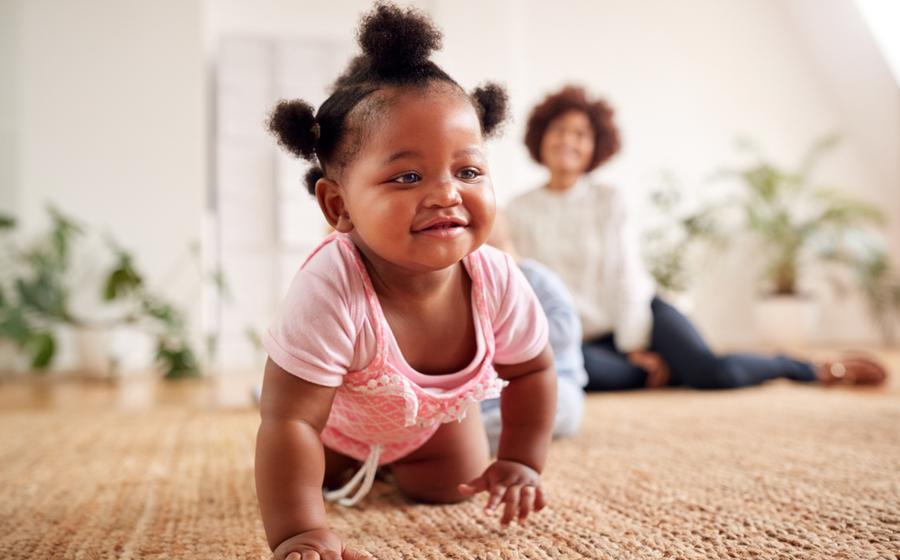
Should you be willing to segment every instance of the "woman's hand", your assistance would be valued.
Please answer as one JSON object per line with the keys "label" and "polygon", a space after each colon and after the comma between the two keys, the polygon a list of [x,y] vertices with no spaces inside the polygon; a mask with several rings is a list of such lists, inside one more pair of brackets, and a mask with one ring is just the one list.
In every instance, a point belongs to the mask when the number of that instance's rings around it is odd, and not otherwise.
{"label": "woman's hand", "polygon": [[670,379],[670,371],[668,366],[661,356],[657,353],[646,351],[634,351],[627,354],[629,362],[647,372],[647,379],[646,386],[649,388],[655,388],[667,385]]}
{"label": "woman's hand", "polygon": [[505,505],[501,521],[501,525],[508,525],[515,517],[521,525],[532,511],[537,512],[544,508],[545,502],[540,485],[540,475],[536,470],[515,461],[497,460],[487,468],[482,475],[466,484],[460,484],[457,490],[464,495],[470,496],[486,490],[489,494],[484,510],[492,513],[501,502]]}
{"label": "woman's hand", "polygon": [[344,547],[342,540],[338,535],[328,529],[314,529],[294,536],[281,543],[273,552],[275,560],[361,560],[371,558],[367,555]]}

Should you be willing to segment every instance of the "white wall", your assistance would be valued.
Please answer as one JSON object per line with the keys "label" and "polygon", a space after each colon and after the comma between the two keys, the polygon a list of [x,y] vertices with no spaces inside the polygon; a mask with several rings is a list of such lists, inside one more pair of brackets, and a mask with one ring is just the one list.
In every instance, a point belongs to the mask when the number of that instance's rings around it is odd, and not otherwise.
{"label": "white wall", "polygon": [[[881,205],[890,214],[892,252],[900,256],[900,204],[897,155],[900,136],[898,97],[849,0],[822,3],[811,0],[680,0],[540,1],[536,0],[431,0],[416,3],[431,13],[445,32],[445,47],[437,60],[468,89],[489,78],[507,83],[515,115],[505,137],[492,143],[492,164],[500,202],[543,181],[543,170],[529,161],[520,140],[528,110],[548,92],[567,82],[579,82],[613,102],[624,137],[624,151],[597,176],[621,186],[637,204],[664,168],[698,191],[714,188],[703,181],[718,166],[738,161],[732,142],[739,133],[755,138],[778,162],[791,165],[818,135],[838,128],[845,132],[846,144],[822,169],[822,175]],[[305,36],[337,41],[351,41],[360,15],[371,4],[366,0],[313,1],[171,0],[149,3],[132,0],[84,0],[77,3],[46,0],[17,0],[0,4],[0,71],[15,77],[0,88],[0,149],[13,164],[0,166],[0,178],[15,177],[15,190],[0,191],[0,204],[13,205],[32,229],[43,223],[43,204],[50,199],[88,222],[106,227],[136,252],[152,278],[168,266],[182,247],[202,235],[207,151],[207,70],[221,38],[232,36]],[[755,283],[748,256],[736,252],[718,260],[699,278],[696,316],[702,330],[720,347],[753,344],[757,339],[748,320]],[[872,338],[854,304],[824,331],[825,338]],[[200,286],[188,279],[165,288],[174,294],[195,293]]]}
{"label": "white wall", "polygon": [[205,77],[200,0],[166,0],[148,3],[137,0],[83,0],[75,3],[46,0],[20,0],[14,5],[21,13],[15,79],[19,96],[16,207],[26,231],[34,231],[46,225],[44,207],[49,201],[100,231],[107,230],[135,254],[151,285],[187,306],[193,317],[197,316],[200,279],[192,270],[178,270],[161,285],[162,276],[174,266],[187,267],[182,259],[190,242],[201,240],[206,176],[205,141]]}
{"label": "white wall", "polygon": [[[896,266],[900,266],[900,88],[855,2],[817,2],[813,0],[793,0],[784,6],[803,44],[819,80],[821,97],[828,102],[836,128],[844,132],[847,141],[838,158],[822,170],[849,192],[871,201],[884,211],[888,219],[886,230],[890,251]],[[875,335],[865,315],[859,312],[862,303],[858,296],[840,297],[829,294],[829,305],[822,308],[822,320],[827,326],[824,336],[833,340],[864,340]],[[900,29],[900,21],[894,21],[894,28]]]}
{"label": "white wall", "polygon": [[17,151],[18,146],[17,137],[18,83],[16,79],[18,68],[18,39],[20,20],[20,11],[18,2],[4,1],[0,3],[0,211],[13,212],[16,206]]}
{"label": "white wall", "polygon": [[215,204],[218,216],[217,254],[223,271],[236,298],[218,306],[208,325],[221,337],[217,366],[224,371],[240,368],[260,368],[264,356],[247,340],[247,328],[263,333],[276,313],[286,287],[301,261],[325,231],[319,210],[300,182],[306,166],[282,152],[264,126],[266,117],[279,98],[303,97],[315,105],[325,100],[325,90],[355,51],[354,24],[369,5],[367,1],[340,1],[327,4],[277,0],[249,3],[238,0],[209,0],[204,3],[204,41],[207,55],[214,66],[215,86],[216,133],[210,146],[216,159]]}
{"label": "white wall", "polygon": [[[529,109],[547,93],[567,82],[579,82],[614,103],[625,142],[621,154],[598,173],[598,179],[619,184],[638,208],[664,169],[675,174],[687,188],[704,194],[727,185],[706,182],[715,169],[741,161],[733,142],[740,135],[755,139],[778,164],[795,165],[814,139],[835,129],[844,132],[844,145],[822,165],[820,176],[882,206],[889,213],[891,250],[900,255],[898,191],[895,144],[900,141],[900,119],[890,117],[897,109],[897,94],[850,0],[830,2],[762,0],[752,2],[708,0],[578,1],[499,0],[492,2],[435,0],[414,3],[430,12],[444,32],[444,47],[436,59],[468,90],[487,79],[507,83],[513,106],[513,120],[505,136],[491,145],[492,166],[500,203],[544,180],[543,170],[529,160],[521,142]],[[347,0],[310,9],[311,4],[270,0],[250,7],[234,0],[207,1],[207,38],[235,35],[298,35],[349,40],[367,3]],[[756,281],[756,257],[740,246],[725,255],[710,258],[697,278],[694,315],[702,331],[719,347],[742,347],[760,342],[751,320]],[[871,341],[876,338],[859,301],[836,302],[817,278],[806,278],[808,288],[819,293],[827,305],[820,340]],[[829,84],[849,79],[846,70],[866,68],[852,76],[858,84],[839,99]],[[816,51],[815,42],[843,45],[841,59]],[[868,157],[878,153],[886,173],[872,168]],[[868,106],[864,113],[849,111],[854,102]],[[838,26],[844,31],[840,41],[831,41]]]}
{"label": "white wall", "polygon": [[[750,2],[709,0],[669,2],[663,0],[583,2],[575,0],[552,2],[510,1],[494,4],[487,17],[471,18],[478,2],[439,2],[438,19],[446,33],[445,61],[449,73],[471,82],[479,76],[507,79],[516,117],[492,162],[501,201],[544,180],[544,172],[529,160],[521,144],[528,110],[549,91],[575,81],[608,98],[616,108],[624,146],[621,154],[597,173],[599,179],[620,185],[638,206],[662,170],[672,171],[685,186],[703,194],[726,185],[707,184],[706,179],[718,167],[739,161],[733,142],[739,134],[755,139],[777,163],[794,165],[815,138],[834,129],[844,132],[844,144],[820,168],[820,177],[884,208],[889,215],[892,253],[900,256],[900,175],[897,171],[900,137],[897,90],[850,0],[829,2],[764,0]],[[719,347],[740,347],[759,342],[750,319],[756,283],[752,257],[739,249],[709,262],[697,282],[695,316],[703,332]],[[858,300],[837,306],[836,313],[826,313],[835,303],[816,277],[806,283],[824,298],[827,322],[820,333],[821,340],[872,341],[875,337]],[[844,80],[853,86],[833,91]]]}
{"label": "white wall", "polygon": [[[811,0],[792,0],[786,8],[807,49],[820,80],[822,96],[829,100],[837,115],[838,126],[851,138],[854,156],[864,163],[867,180],[848,187],[877,202],[896,218],[900,211],[900,99],[900,86],[891,71],[855,2],[832,2],[825,4]],[[895,254],[900,254],[900,220],[894,219],[889,226]],[[900,30],[900,20],[894,24]]]}

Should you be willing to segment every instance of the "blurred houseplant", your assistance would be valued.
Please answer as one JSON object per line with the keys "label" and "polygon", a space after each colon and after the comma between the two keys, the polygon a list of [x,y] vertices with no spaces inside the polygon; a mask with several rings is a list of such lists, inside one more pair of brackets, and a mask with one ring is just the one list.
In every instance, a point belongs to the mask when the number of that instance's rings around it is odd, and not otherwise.
{"label": "blurred houseplant", "polygon": [[[816,317],[815,300],[800,288],[801,272],[812,269],[816,264],[843,263],[860,270],[866,266],[846,250],[853,239],[884,223],[880,211],[871,205],[812,182],[812,173],[822,157],[838,144],[838,136],[830,135],[816,141],[796,170],[781,168],[766,159],[752,143],[744,141],[738,145],[755,158],[748,166],[720,171],[716,177],[736,179],[741,188],[735,204],[744,216],[740,227],[758,243],[765,260],[762,278],[762,297],[757,306],[757,321],[764,337],[772,343],[801,345],[809,341]],[[868,290],[862,284],[863,292],[873,298],[878,289]],[[835,259],[836,254],[844,255],[844,259]]]}
{"label": "blurred houseplant", "polygon": [[641,240],[643,259],[660,292],[685,312],[690,312],[691,304],[688,296],[691,280],[690,259],[697,245],[714,246],[723,242],[722,232],[717,217],[719,206],[710,202],[690,205],[687,201],[682,189],[670,173],[663,173],[660,186],[651,191],[649,201],[652,214],[651,226],[643,231]]}
{"label": "blurred houseplant", "polygon": [[832,283],[839,292],[845,293],[851,289],[847,280],[847,275],[854,281],[866,300],[869,314],[876,323],[886,344],[891,345],[897,343],[897,328],[900,321],[900,272],[893,268],[883,240],[870,235],[861,235],[839,244],[826,244],[823,248],[823,255],[828,261],[843,266],[845,274],[836,274],[831,277]]}
{"label": "blurred houseplant", "polygon": [[855,260],[855,267],[858,280],[868,303],[870,313],[878,324],[885,342],[894,345],[897,341],[897,330],[900,317],[900,273],[892,268],[887,253],[883,251],[876,251],[867,258]]}
{"label": "blurred houseplant", "polygon": [[156,346],[156,361],[166,378],[198,377],[202,374],[187,332],[183,313],[172,304],[148,289],[142,275],[135,266],[133,256],[109,238],[106,243],[115,256],[115,264],[104,277],[102,284],[102,299],[108,304],[114,304],[118,313],[116,317],[100,320],[79,316],[72,311],[71,302],[73,295],[69,281],[73,248],[77,239],[85,233],[85,227],[51,206],[48,210],[52,224],[49,230],[25,248],[17,248],[9,236],[15,226],[15,220],[9,216],[0,216],[0,225],[4,231],[3,272],[0,281],[0,338],[10,341],[29,357],[31,368],[40,372],[50,366],[57,349],[56,327],[65,326],[78,330],[103,330],[128,325],[137,327],[154,337]]}
{"label": "blurred houseplant", "polygon": [[103,289],[103,299],[108,302],[118,302],[124,304],[130,311],[119,320],[123,323],[134,323],[153,335],[156,341],[156,361],[164,369],[166,379],[201,376],[201,369],[188,336],[184,313],[166,300],[148,290],[142,275],[135,268],[133,256],[110,238],[108,243],[116,258],[115,264],[106,277]]}
{"label": "blurred houseplant", "polygon": [[[56,340],[52,328],[56,321],[68,321],[67,302],[67,292],[61,285],[61,280],[68,265],[69,238],[77,232],[78,227],[54,215],[54,228],[44,241],[24,253],[16,250],[10,237],[16,225],[15,219],[6,215],[0,215],[0,229],[3,235],[3,250],[0,254],[4,276],[0,285],[0,339],[8,340],[29,356],[30,366],[38,370],[46,368],[51,362],[56,351]],[[27,266],[28,272],[21,275],[12,274]]]}

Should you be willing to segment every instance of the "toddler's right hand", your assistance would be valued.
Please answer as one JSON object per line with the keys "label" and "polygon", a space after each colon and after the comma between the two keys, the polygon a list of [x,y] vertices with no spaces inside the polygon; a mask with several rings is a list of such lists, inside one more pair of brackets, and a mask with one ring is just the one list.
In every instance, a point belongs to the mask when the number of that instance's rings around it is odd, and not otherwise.
{"label": "toddler's right hand", "polygon": [[371,558],[366,554],[344,547],[342,540],[337,534],[328,529],[315,529],[301,533],[282,542],[273,552],[275,560],[366,560]]}
{"label": "toddler's right hand", "polygon": [[505,506],[500,523],[504,526],[509,525],[514,518],[522,525],[530,513],[540,511],[545,505],[544,497],[540,482],[540,474],[531,467],[515,461],[498,459],[480,476],[466,484],[459,484],[458,491],[466,497],[485,491],[490,495],[484,509],[487,513],[493,512],[501,503]]}

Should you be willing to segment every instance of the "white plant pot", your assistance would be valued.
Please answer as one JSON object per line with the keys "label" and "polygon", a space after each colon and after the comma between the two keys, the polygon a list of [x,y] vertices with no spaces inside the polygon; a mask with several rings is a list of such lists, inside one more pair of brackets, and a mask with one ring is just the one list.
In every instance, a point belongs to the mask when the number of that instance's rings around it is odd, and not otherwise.
{"label": "white plant pot", "polygon": [[767,296],[756,300],[754,308],[754,316],[758,335],[765,344],[774,348],[787,350],[806,347],[814,340],[818,314],[817,302],[814,298],[806,296]]}
{"label": "white plant pot", "polygon": [[74,330],[74,336],[77,353],[77,369],[82,375],[94,378],[107,378],[113,375],[115,368],[115,360],[109,352],[108,333],[106,329],[90,327],[79,327]]}
{"label": "white plant pot", "polygon": [[142,371],[152,368],[155,358],[155,339],[150,335],[128,325],[117,325],[109,328],[82,327],[75,330],[75,338],[78,360],[78,371],[89,377],[108,378],[136,371]]}
{"label": "white plant pot", "polygon": [[0,339],[0,376],[7,373],[28,371],[30,365],[30,361],[25,353],[12,342],[4,339]]}

